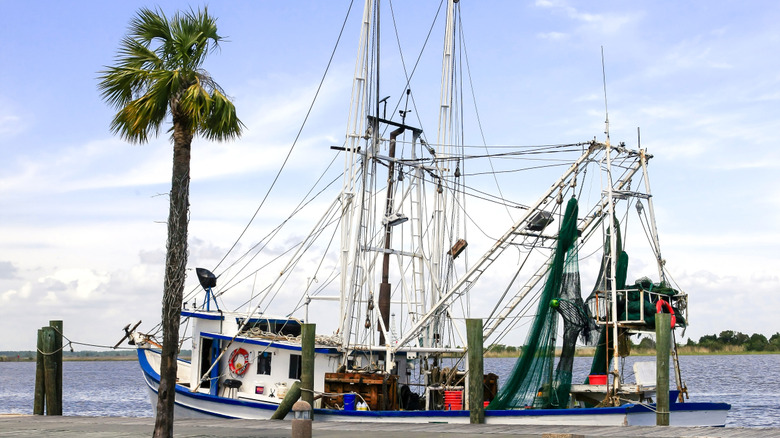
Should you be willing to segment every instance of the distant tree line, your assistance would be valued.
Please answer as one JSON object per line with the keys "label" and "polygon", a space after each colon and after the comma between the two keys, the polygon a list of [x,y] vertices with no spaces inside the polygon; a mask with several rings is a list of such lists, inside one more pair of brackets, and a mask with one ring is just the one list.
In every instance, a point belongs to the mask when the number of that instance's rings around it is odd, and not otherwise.
{"label": "distant tree line", "polygon": [[496,353],[494,354],[513,353],[519,353],[522,348],[509,345],[499,344],[492,344],[486,348],[486,351]]}
{"label": "distant tree line", "polygon": [[[756,333],[750,336],[743,333],[730,330],[726,330],[717,335],[714,334],[702,336],[697,342],[689,338],[687,343],[677,345],[692,348],[698,347],[712,351],[716,351],[740,349],[744,349],[744,351],[763,352],[780,352],[780,332],[775,334],[768,338],[762,334]],[[655,341],[649,337],[643,337],[638,344],[632,342],[632,346],[636,346],[640,350],[644,349],[649,350],[655,349]]]}
{"label": "distant tree line", "polygon": [[780,351],[780,332],[776,333],[769,338],[759,333],[755,333],[749,336],[743,333],[730,330],[720,332],[717,336],[715,334],[702,336],[697,343],[690,338],[685,346],[697,346],[707,348],[713,351],[717,351],[722,350],[728,346],[742,346],[748,351]]}
{"label": "distant tree line", "polygon": [[[66,360],[93,359],[97,360],[104,359],[125,359],[132,360],[138,354],[134,348],[129,350],[115,350],[93,351],[63,351],[63,358]],[[0,362],[9,361],[14,361],[18,360],[23,361],[30,360],[34,361],[37,357],[37,351],[0,351]],[[180,353],[181,357],[190,357],[191,350],[182,350]]]}
{"label": "distant tree line", "polygon": [[[702,336],[697,342],[689,338],[685,344],[677,344],[681,346],[694,348],[699,347],[713,352],[725,350],[732,351],[771,352],[780,352],[780,332],[776,333],[768,338],[762,334],[756,333],[749,335],[743,333],[730,330],[726,330],[717,335],[714,334]],[[493,353],[497,355],[506,354],[520,354],[522,351],[522,347],[518,347],[499,344],[492,344],[486,350],[487,353]],[[656,344],[652,337],[643,336],[637,344],[633,339],[629,339],[631,346],[641,350],[655,350]]]}

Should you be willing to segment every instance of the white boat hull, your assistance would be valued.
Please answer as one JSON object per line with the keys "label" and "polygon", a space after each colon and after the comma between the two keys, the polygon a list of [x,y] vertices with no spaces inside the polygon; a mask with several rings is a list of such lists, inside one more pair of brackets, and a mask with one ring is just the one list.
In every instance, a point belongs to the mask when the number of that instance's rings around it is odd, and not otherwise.
{"label": "white boat hull", "polygon": [[[485,411],[485,424],[601,426],[649,426],[657,424],[653,405],[628,404],[620,407],[598,408],[544,409]],[[198,392],[191,392],[186,386],[176,385],[175,418],[196,418],[213,417],[247,419],[270,419],[278,404],[224,397]],[[470,422],[469,411],[350,411],[326,409],[314,409],[316,421],[377,422],[400,423],[443,423],[466,424]],[[730,405],[726,403],[675,403],[671,405],[670,426],[724,426]],[[138,349],[138,355],[144,378],[148,388],[153,409],[156,408],[159,373],[147,356],[158,354],[148,349]]]}

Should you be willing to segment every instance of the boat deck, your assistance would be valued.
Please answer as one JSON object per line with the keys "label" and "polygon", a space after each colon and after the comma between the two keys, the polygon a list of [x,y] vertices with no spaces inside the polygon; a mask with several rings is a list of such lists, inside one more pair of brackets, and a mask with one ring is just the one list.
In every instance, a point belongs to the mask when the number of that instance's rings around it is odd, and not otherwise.
{"label": "boat deck", "polygon": [[[605,437],[646,437],[751,438],[780,437],[780,428],[652,427],[544,426],[472,425],[437,424],[354,423],[320,422],[314,421],[313,426],[313,436],[318,437],[346,438],[355,437],[365,438],[369,429],[371,437],[393,437],[416,438],[485,436],[551,438]],[[0,436],[77,438],[116,437],[134,438],[151,436],[154,424],[154,418],[38,416],[24,415],[0,415]],[[289,421],[204,419],[200,420],[183,420],[175,423],[175,436],[184,438],[205,437],[290,437],[291,425]]]}

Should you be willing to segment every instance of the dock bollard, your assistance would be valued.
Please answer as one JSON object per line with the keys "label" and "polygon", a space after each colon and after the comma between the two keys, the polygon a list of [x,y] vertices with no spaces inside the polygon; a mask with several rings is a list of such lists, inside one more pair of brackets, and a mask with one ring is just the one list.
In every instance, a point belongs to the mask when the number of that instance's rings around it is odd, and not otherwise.
{"label": "dock bollard", "polygon": [[292,422],[292,438],[312,438],[312,409],[310,404],[305,401],[298,401],[293,405],[292,409],[294,416]]}

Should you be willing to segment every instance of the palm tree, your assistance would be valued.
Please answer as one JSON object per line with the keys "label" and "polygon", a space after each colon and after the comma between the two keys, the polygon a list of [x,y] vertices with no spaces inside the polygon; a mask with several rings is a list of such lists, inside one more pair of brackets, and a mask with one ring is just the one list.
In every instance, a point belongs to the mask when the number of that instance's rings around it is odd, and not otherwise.
{"label": "palm tree", "polygon": [[130,23],[128,34],[121,42],[115,64],[99,74],[99,87],[103,99],[118,110],[111,124],[111,131],[131,143],[146,143],[150,135],[158,135],[163,124],[170,116],[173,148],[173,164],[162,313],[163,341],[156,420],[154,437],[172,436],[180,313],[186,272],[191,142],[195,135],[218,141],[233,139],[239,137],[244,126],[236,115],[235,107],[220,87],[202,67],[207,55],[217,48],[222,38],[217,34],[216,19],[209,15],[207,9],[178,13],[168,20],[162,11],[143,8]]}

